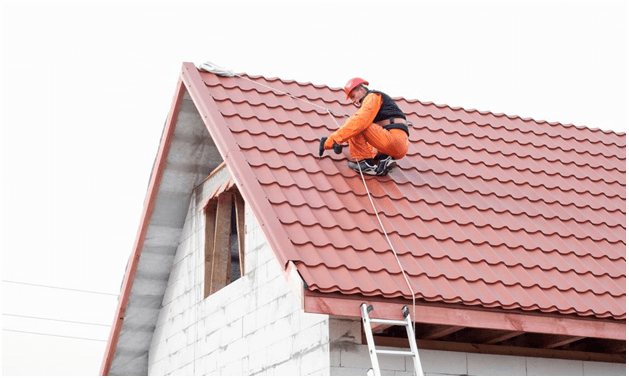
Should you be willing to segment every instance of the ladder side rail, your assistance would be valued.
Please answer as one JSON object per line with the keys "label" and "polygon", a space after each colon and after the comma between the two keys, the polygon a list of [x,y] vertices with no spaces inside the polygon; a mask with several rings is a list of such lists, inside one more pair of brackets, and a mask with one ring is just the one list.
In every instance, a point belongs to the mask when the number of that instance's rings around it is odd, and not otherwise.
{"label": "ladder side rail", "polygon": [[377,355],[375,347],[375,343],[372,332],[371,328],[371,324],[368,313],[367,306],[364,302],[361,305],[361,313],[364,327],[365,335],[367,340],[373,372],[375,376],[381,376],[379,364]]}
{"label": "ladder side rail", "polygon": [[417,341],[415,338],[415,334],[413,329],[413,325],[410,316],[409,312],[407,307],[403,312],[405,316],[406,323],[406,329],[410,347],[413,354],[413,359],[415,371],[415,374],[419,376],[424,376],[423,370],[422,368],[418,350],[417,345]]}

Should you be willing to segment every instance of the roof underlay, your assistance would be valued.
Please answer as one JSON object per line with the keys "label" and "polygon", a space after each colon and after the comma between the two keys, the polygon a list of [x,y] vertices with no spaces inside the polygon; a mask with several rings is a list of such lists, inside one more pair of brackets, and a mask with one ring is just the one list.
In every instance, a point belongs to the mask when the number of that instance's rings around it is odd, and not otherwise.
{"label": "roof underlay", "polygon": [[[417,296],[416,317],[431,341],[445,340],[466,330],[482,329],[493,334],[492,345],[507,345],[505,340],[541,333],[564,339],[543,339],[544,346],[565,349],[578,340],[621,340],[610,353],[624,353],[626,306],[626,242],[625,135],[395,98],[413,125],[408,155],[399,162],[399,168],[387,177],[367,177],[367,186],[378,207],[386,229],[412,281]],[[296,271],[307,285],[301,295],[305,311],[358,318],[360,301],[371,301],[382,316],[396,317],[400,303],[410,304],[412,298],[375,218],[361,179],[347,167],[347,154],[316,156],[319,138],[333,132],[344,117],[332,116],[307,101],[345,115],[356,110],[344,101],[342,89],[242,75],[230,79],[199,71],[193,64],[185,62],[153,171],[137,240],[126,273],[117,315],[103,363],[102,373],[145,375],[149,345],[193,188],[224,160],[237,187],[258,220],[270,245],[288,275]]]}

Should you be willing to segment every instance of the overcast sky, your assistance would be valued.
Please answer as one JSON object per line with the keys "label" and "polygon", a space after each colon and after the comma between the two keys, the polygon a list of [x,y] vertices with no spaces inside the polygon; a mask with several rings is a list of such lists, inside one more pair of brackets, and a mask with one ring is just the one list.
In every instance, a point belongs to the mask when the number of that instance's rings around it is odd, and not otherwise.
{"label": "overcast sky", "polygon": [[627,10],[622,1],[408,1],[313,2],[163,1],[141,2],[54,1],[36,2],[2,1],[2,170],[1,174],[2,318],[2,375],[95,375],[99,371],[125,268],[134,243],[153,163],[183,61],[198,64],[208,60],[237,72],[342,87],[349,77],[360,76],[370,81],[372,86],[393,96],[620,132],[627,131]]}

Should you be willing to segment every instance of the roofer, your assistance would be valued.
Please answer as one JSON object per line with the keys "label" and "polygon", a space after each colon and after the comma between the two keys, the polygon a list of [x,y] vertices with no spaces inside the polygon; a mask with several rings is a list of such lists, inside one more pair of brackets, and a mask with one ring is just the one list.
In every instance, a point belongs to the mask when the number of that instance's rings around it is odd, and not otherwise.
{"label": "roofer", "polygon": [[349,145],[350,156],[353,160],[348,162],[349,167],[358,172],[369,175],[387,175],[397,164],[395,159],[400,159],[406,155],[408,148],[409,131],[405,115],[390,96],[384,93],[368,89],[368,82],[360,78],[351,78],[344,87],[346,99],[350,99],[360,109],[348,119],[344,125],[329,136],[320,138],[319,157],[323,155],[324,150],[333,149],[338,154],[342,152],[341,144],[347,141]]}

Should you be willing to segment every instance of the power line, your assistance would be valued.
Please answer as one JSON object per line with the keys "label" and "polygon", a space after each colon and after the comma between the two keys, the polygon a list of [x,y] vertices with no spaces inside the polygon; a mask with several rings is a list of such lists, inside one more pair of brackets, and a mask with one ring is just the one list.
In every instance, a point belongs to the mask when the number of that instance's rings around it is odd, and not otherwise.
{"label": "power line", "polygon": [[74,321],[57,319],[38,317],[22,315],[3,313],[1,314],[4,316],[8,316],[25,318],[43,320],[62,322],[72,323],[79,324],[87,325],[98,326],[110,327],[112,325],[105,324],[101,324],[85,322]]}
{"label": "power line", "polygon": [[31,334],[44,336],[57,337],[75,339],[103,342],[107,342],[107,340],[95,339],[78,337],[70,336],[58,335],[54,334],[40,333],[33,332],[23,331],[8,329],[2,329],[2,331],[12,332],[17,333]]}
{"label": "power line", "polygon": [[2,280],[2,282],[17,284],[32,286],[42,287],[47,288],[64,290],[81,292],[86,293],[105,295],[114,296],[118,297],[118,294],[107,293],[101,292],[83,290],[77,289],[67,288],[52,286],[44,285],[29,283],[21,282],[6,280]]}

